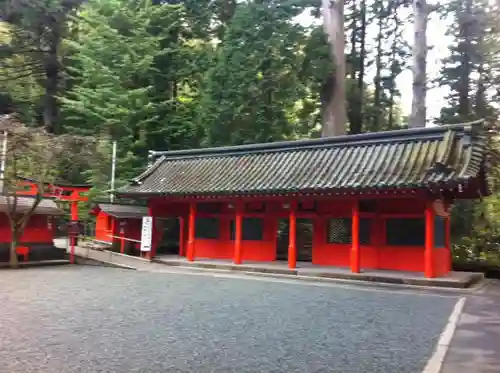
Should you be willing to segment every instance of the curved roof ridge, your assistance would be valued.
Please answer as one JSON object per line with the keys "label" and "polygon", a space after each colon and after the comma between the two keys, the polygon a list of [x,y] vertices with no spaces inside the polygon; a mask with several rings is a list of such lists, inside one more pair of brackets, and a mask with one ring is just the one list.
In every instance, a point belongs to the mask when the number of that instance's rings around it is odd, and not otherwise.
{"label": "curved roof ridge", "polygon": [[131,180],[131,182],[136,184],[140,183],[140,181],[148,176],[152,173],[161,165],[165,158],[165,156],[162,156],[158,159],[149,167],[142,173]]}
{"label": "curved roof ridge", "polygon": [[[150,151],[151,157],[164,157],[164,159],[177,158],[206,157],[239,155],[243,153],[248,154],[255,154],[264,152],[304,150],[311,149],[317,149],[334,146],[357,146],[372,145],[395,141],[402,142],[411,142],[441,138],[444,132],[451,130],[465,132],[470,128],[483,123],[483,119],[466,123],[446,125],[442,125],[431,127],[375,132],[368,133],[311,139],[304,139],[285,141],[228,146],[169,151]],[[156,168],[156,163],[150,168]]]}

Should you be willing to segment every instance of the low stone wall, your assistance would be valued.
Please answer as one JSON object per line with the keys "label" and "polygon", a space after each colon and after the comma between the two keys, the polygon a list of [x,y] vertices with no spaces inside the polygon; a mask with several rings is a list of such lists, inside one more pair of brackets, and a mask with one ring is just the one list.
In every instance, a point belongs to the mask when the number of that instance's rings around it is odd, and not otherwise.
{"label": "low stone wall", "polygon": [[[49,244],[45,243],[20,243],[19,246],[29,246],[29,254],[28,256],[30,261],[58,260],[61,260],[65,258],[65,250],[61,249]],[[2,243],[0,246],[0,262],[8,262],[10,254],[10,244],[6,243]]]}

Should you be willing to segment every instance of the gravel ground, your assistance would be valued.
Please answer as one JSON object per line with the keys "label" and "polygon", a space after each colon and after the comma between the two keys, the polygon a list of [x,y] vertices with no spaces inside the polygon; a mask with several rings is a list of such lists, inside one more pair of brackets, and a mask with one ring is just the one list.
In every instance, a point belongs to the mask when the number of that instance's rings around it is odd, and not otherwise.
{"label": "gravel ground", "polygon": [[363,290],[352,288],[327,287],[248,280],[133,271],[102,267],[68,266],[0,272],[0,372],[16,373],[39,372],[47,373],[100,372],[219,372],[251,373],[264,372],[416,373],[422,371],[456,301],[454,298]]}

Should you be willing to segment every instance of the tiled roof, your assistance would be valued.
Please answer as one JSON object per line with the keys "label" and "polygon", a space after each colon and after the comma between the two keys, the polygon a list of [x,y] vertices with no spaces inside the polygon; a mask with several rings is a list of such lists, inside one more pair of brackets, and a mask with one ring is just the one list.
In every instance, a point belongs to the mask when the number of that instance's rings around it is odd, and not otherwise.
{"label": "tiled roof", "polygon": [[482,122],[467,124],[363,134],[310,140],[169,152],[153,152],[158,158],[154,164],[130,184],[118,192],[124,195],[166,195],[179,196],[247,194],[292,193],[296,192],[319,193],[347,190],[359,190],[387,188],[427,188],[434,185],[456,185],[480,176],[485,156],[485,138]]}
{"label": "tiled roof", "polygon": [[[15,211],[19,213],[25,213],[29,211],[32,207],[36,199],[29,197],[14,197],[0,196],[0,212],[7,212],[14,209],[15,204]],[[39,215],[50,215],[54,216],[59,215],[63,215],[66,213],[60,209],[54,201],[49,199],[42,199],[36,207],[34,213],[34,214]],[[9,198],[10,202],[6,199]]]}
{"label": "tiled roof", "polygon": [[126,204],[104,203],[99,203],[97,206],[98,209],[111,216],[118,218],[141,218],[144,216],[148,216],[148,208],[144,206]]}

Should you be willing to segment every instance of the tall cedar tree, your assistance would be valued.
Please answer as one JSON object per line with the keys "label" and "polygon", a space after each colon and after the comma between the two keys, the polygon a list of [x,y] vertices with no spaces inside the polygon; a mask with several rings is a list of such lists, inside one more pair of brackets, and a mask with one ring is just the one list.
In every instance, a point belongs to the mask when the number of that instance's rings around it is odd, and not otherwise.
{"label": "tall cedar tree", "polygon": [[[0,57],[11,59],[2,67],[6,74],[0,78],[0,82],[5,83],[11,81],[26,81],[26,78],[35,78],[37,82],[43,89],[43,95],[37,104],[38,114],[45,129],[50,133],[57,133],[61,132],[59,113],[59,105],[57,100],[63,80],[63,70],[61,64],[61,50],[62,42],[68,31],[68,17],[81,4],[82,0],[56,0],[52,1],[34,0],[28,1],[0,0],[0,18],[11,24],[11,42],[0,49]],[[38,118],[32,117],[31,120],[39,122]],[[30,85],[37,87],[32,80]],[[13,102],[13,106],[17,106],[18,102]],[[23,107],[22,100],[18,106]]]}
{"label": "tall cedar tree", "polygon": [[170,51],[161,48],[163,34],[152,33],[153,25],[157,17],[161,17],[167,27],[162,30],[166,35],[177,27],[181,19],[179,7],[166,4],[159,6],[150,5],[149,0],[91,0],[82,9],[79,16],[79,32],[75,40],[66,40],[71,49],[74,66],[70,71],[74,79],[73,88],[61,98],[62,105],[68,128],[73,132],[80,132],[84,134],[103,134],[119,140],[119,152],[117,172],[122,179],[131,178],[144,163],[147,156],[147,135],[153,122],[157,121],[159,111],[172,102],[154,99],[162,94],[156,91],[159,77],[153,74],[156,60]]}
{"label": "tall cedar tree", "polygon": [[209,71],[206,79],[204,95],[199,112],[200,124],[205,128],[207,145],[221,145],[276,141],[290,136],[292,132],[290,119],[287,115],[293,108],[298,99],[298,66],[300,66],[300,43],[297,43],[303,33],[302,27],[289,21],[298,14],[295,6],[277,5],[273,2],[262,1],[253,3],[239,4],[225,32],[225,36],[217,50],[213,66]]}

